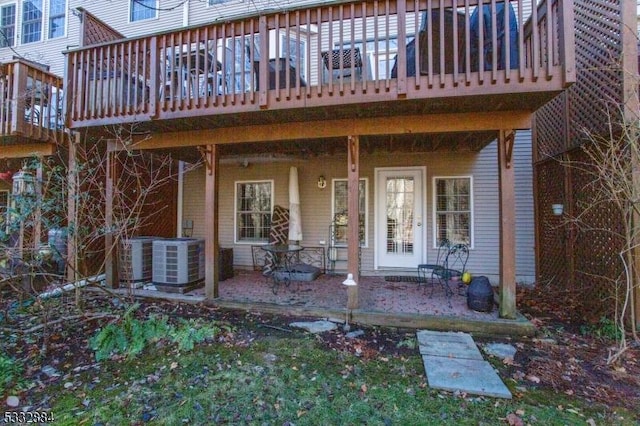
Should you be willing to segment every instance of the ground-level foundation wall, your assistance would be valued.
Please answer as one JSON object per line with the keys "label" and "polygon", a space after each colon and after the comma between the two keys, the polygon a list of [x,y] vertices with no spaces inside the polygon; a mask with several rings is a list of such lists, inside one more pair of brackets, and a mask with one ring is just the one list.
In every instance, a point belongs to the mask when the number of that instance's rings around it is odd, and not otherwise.
{"label": "ground-level foundation wall", "polygon": [[[423,207],[425,211],[426,241],[425,262],[434,262],[437,256],[434,240],[434,177],[471,176],[473,184],[473,246],[470,252],[468,268],[473,274],[489,276],[493,283],[498,283],[499,259],[499,206],[497,156],[496,141],[479,152],[466,151],[415,153],[392,152],[372,153],[360,152],[360,176],[367,179],[368,204],[366,245],[362,249],[362,274],[386,274],[390,271],[375,270],[375,169],[383,167],[426,167]],[[274,184],[274,204],[289,208],[288,190],[289,170],[292,165],[298,168],[303,235],[302,246],[320,246],[322,242],[327,242],[332,213],[332,180],[347,178],[347,165],[346,154],[305,159],[271,162],[248,160],[221,164],[219,194],[219,242],[222,247],[233,247],[235,267],[252,267],[251,243],[239,243],[235,239],[234,203],[236,182],[241,181],[273,180]],[[534,222],[533,205],[530,132],[518,132],[512,163],[516,174],[516,273],[519,282],[533,282],[535,274]],[[201,167],[186,174],[184,179],[183,220],[194,220],[193,236],[204,237],[205,170]],[[326,189],[317,188],[318,176],[324,176],[327,182]],[[347,264],[337,264],[339,270]]]}

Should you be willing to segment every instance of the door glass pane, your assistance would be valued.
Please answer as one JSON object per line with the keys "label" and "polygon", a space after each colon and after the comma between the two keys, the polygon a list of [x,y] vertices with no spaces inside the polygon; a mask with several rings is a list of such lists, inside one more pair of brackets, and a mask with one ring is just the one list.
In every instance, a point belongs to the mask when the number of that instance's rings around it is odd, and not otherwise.
{"label": "door glass pane", "polygon": [[406,254],[412,254],[414,250],[413,246],[414,240],[413,234],[414,230],[413,226],[414,208],[414,177],[393,177],[386,180],[386,199],[387,203],[386,208],[386,220],[387,238],[386,245],[387,253]]}

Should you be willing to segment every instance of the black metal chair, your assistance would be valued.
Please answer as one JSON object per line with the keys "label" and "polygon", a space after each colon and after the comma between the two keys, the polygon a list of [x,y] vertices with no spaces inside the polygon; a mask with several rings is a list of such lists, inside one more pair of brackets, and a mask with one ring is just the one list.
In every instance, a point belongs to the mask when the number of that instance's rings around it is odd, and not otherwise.
{"label": "black metal chair", "polygon": [[444,290],[450,305],[450,298],[454,293],[449,283],[453,283],[462,284],[462,277],[465,271],[469,254],[469,250],[467,244],[456,244],[451,246],[448,253],[442,268],[437,268],[433,270],[433,275],[440,283]]}
{"label": "black metal chair", "polygon": [[[465,271],[469,254],[469,250],[467,244],[451,244],[446,240],[442,240],[439,246],[437,264],[426,264],[417,266],[421,282],[432,284],[432,289],[430,297],[433,293],[435,285],[439,284],[444,290],[449,306],[451,306],[451,297],[454,293],[450,286],[450,282],[462,283],[462,277]],[[427,281],[426,276],[430,270],[430,280]]]}
{"label": "black metal chair", "polygon": [[449,239],[441,239],[438,244],[438,249],[436,263],[430,264],[422,264],[418,265],[418,278],[419,276],[418,285],[424,285],[426,291],[426,286],[431,285],[432,289],[431,294],[433,294],[433,285],[439,281],[434,280],[433,271],[436,269],[441,269],[444,265],[451,246]]}

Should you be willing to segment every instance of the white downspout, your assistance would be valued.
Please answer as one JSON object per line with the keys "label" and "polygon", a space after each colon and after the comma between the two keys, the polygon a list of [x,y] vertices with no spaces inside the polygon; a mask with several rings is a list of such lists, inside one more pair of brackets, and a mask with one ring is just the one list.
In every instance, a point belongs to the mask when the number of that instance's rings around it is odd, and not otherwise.
{"label": "white downspout", "polygon": [[190,1],[188,0],[186,0],[183,4],[183,27],[185,27],[189,26],[189,5]]}
{"label": "white downspout", "polygon": [[184,161],[178,161],[178,179],[177,202],[177,237],[180,238],[183,236],[183,197],[184,175]]}

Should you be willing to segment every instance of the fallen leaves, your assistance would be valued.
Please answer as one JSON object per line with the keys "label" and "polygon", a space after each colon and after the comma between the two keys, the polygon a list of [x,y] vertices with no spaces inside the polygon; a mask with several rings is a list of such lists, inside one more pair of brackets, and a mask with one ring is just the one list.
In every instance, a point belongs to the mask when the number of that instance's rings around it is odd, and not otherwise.
{"label": "fallen leaves", "polygon": [[509,413],[506,418],[507,422],[510,426],[524,426],[524,422],[518,415],[514,413]]}
{"label": "fallen leaves", "polygon": [[540,378],[534,375],[527,375],[526,378],[529,381],[537,384],[541,382]]}

